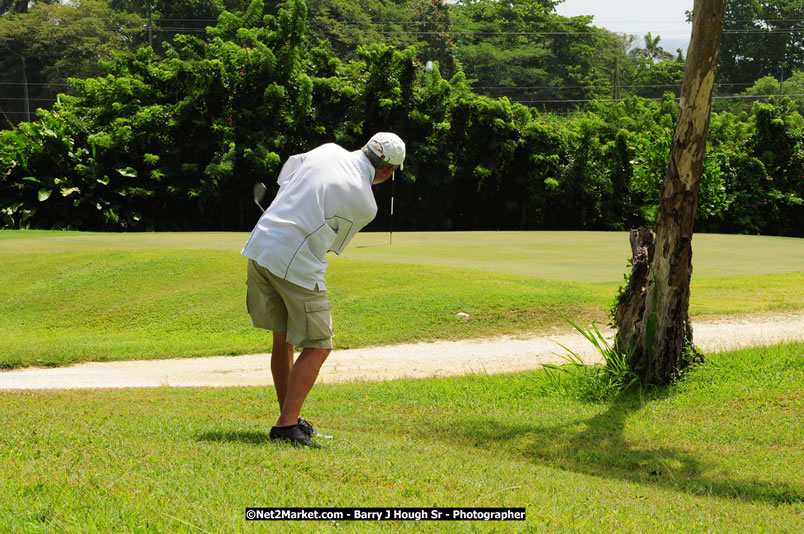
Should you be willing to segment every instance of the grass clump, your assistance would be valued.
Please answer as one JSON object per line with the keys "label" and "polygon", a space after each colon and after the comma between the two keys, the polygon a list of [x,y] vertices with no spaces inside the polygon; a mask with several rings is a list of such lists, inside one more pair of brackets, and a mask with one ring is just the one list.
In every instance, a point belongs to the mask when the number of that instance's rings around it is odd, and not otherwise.
{"label": "grass clump", "polygon": [[574,322],[565,317],[566,321],[589,342],[600,356],[603,363],[591,365],[586,363],[576,352],[559,343],[567,353],[564,357],[566,364],[543,364],[544,373],[540,375],[542,389],[581,400],[598,402],[611,399],[640,386],[640,376],[631,366],[633,350],[623,352],[614,340],[611,344],[600,331],[594,322],[589,325]]}

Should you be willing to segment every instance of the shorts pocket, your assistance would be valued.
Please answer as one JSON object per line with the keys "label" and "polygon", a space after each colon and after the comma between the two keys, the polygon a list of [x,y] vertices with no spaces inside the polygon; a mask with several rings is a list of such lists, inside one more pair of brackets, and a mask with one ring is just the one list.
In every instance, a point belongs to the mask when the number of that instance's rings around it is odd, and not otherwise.
{"label": "shorts pocket", "polygon": [[333,333],[332,326],[332,322],[330,310],[331,306],[328,300],[304,302],[304,306],[307,323],[308,337],[311,340],[319,340],[331,338]]}
{"label": "shorts pocket", "polygon": [[258,306],[257,289],[253,284],[247,281],[246,283],[247,287],[246,298],[246,302],[247,310],[249,314],[253,314],[257,310]]}

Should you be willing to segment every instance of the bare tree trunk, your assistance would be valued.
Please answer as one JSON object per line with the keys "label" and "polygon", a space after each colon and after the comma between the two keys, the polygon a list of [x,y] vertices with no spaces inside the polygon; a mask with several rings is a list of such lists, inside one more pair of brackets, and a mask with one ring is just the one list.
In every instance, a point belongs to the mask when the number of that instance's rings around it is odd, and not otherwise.
{"label": "bare tree trunk", "polygon": [[665,384],[682,368],[682,354],[687,346],[692,346],[692,330],[689,319],[689,291],[692,268],[692,237],[710,117],[715,71],[722,32],[726,0],[695,0],[692,35],[685,70],[678,116],[657,219],[655,243],[642,231],[632,234],[631,240],[634,253],[634,269],[629,287],[621,299],[617,314],[618,326],[617,340],[620,347],[634,346],[633,368],[638,369],[646,383]]}

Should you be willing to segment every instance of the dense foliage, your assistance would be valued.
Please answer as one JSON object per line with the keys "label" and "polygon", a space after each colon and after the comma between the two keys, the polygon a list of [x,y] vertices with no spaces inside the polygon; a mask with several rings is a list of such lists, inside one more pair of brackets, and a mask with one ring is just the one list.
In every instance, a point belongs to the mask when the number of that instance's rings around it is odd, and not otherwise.
{"label": "dense foliage", "polygon": [[[98,58],[107,57],[112,51],[133,51],[140,42],[138,36],[142,35],[144,21],[136,15],[112,10],[105,2],[98,0],[82,0],[80,7],[54,1],[37,3],[26,13],[0,17],[0,127],[5,128],[22,121],[35,119],[34,111],[39,107],[50,107],[58,94],[67,91],[66,78],[71,77],[85,77],[96,76],[102,73],[98,66]],[[16,7],[27,6],[27,1]]]}
{"label": "dense foliage", "polygon": [[718,82],[728,91],[736,94],[762,76],[770,76],[783,79],[795,70],[804,70],[804,34],[801,30],[801,24],[804,19],[804,3],[800,0],[775,0],[771,1],[745,0],[729,0],[726,4],[725,30],[723,36],[717,74]]}
{"label": "dense foliage", "polygon": [[[331,140],[357,150],[375,130],[392,130],[408,141],[408,160],[395,182],[395,230],[564,229],[625,229],[651,220],[664,175],[677,106],[671,93],[656,101],[633,95],[618,101],[596,100],[585,110],[562,116],[474,92],[448,36],[433,72],[425,72],[421,45],[399,48],[374,43],[355,47],[353,59],[338,58],[333,41],[307,30],[308,8],[302,0],[290,0],[283,9],[253,0],[243,9],[223,10],[204,35],[185,33],[160,44],[161,54],[146,46],[133,53],[112,53],[98,64],[104,76],[70,79],[71,92],[50,110],[39,109],[36,121],[0,133],[0,227],[71,228],[90,230],[249,230],[259,213],[250,201],[251,184],[261,180],[270,186],[287,156]],[[799,100],[772,98],[747,110],[714,113],[696,230],[804,236],[804,127]],[[552,79],[583,80],[608,76],[594,56],[594,43],[620,46],[599,31],[572,46],[589,61],[572,70],[555,62]],[[550,22],[548,2],[512,2],[521,8],[487,15]],[[656,40],[652,51],[634,53],[633,72],[677,69],[682,57],[656,63]],[[389,229],[390,183],[376,189],[380,214],[370,229]],[[547,40],[522,47],[533,53],[533,65],[541,64],[561,42]],[[543,76],[541,69],[524,64],[509,75]],[[430,12],[420,23],[448,24]],[[480,40],[466,49],[480,52],[484,45]],[[593,89],[578,96],[596,96]]]}

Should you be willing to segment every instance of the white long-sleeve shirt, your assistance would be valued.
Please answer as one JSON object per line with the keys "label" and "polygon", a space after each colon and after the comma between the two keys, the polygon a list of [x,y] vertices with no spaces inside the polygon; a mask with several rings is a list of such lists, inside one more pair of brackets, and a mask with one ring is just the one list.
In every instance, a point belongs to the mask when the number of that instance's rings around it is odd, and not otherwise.
{"label": "white long-sleeve shirt", "polygon": [[257,223],[241,253],[266,268],[274,275],[311,290],[326,290],[325,276],[328,263],[324,256],[330,250],[340,254],[358,231],[374,219],[377,208],[371,187],[376,171],[362,151],[350,152],[335,144],[325,144],[307,153],[291,156],[282,168],[277,181],[280,187],[275,199]]}

